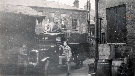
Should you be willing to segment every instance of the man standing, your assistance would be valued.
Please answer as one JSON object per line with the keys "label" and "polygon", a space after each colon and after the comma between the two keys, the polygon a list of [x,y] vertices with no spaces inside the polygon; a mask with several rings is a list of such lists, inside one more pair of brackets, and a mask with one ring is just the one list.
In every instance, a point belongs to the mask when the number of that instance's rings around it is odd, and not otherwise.
{"label": "man standing", "polygon": [[[28,49],[26,45],[27,44],[23,44],[19,51],[20,51],[20,54],[18,56],[18,68],[17,66],[18,70],[19,68],[18,73],[23,73],[25,76],[27,69],[27,64],[28,60],[27,55],[27,49]],[[26,68],[21,68],[24,67]]]}
{"label": "man standing", "polygon": [[54,33],[58,32],[57,33],[61,32],[61,27],[59,23],[57,22],[56,21],[52,28],[52,32],[56,32]]}
{"label": "man standing", "polygon": [[67,76],[68,74],[69,76],[70,70],[70,62],[72,55],[71,48],[68,46],[66,41],[64,41],[63,46],[61,44],[59,49],[61,50],[62,47],[63,51],[63,54],[61,55],[64,55],[67,62],[68,68]]}

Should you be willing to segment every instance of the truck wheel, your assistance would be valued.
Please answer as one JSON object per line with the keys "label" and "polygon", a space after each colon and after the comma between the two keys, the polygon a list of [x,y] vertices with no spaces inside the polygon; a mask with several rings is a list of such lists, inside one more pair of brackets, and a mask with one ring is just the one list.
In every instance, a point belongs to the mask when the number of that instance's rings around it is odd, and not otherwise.
{"label": "truck wheel", "polygon": [[47,76],[48,76],[49,72],[49,65],[50,61],[48,59],[46,63],[45,62],[44,71],[44,75]]}

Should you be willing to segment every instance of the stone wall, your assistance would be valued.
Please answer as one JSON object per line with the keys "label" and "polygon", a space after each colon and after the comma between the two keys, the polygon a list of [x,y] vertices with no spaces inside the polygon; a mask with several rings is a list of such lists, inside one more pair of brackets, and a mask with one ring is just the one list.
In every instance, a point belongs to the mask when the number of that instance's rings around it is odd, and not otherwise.
{"label": "stone wall", "polygon": [[105,30],[106,33],[107,27],[106,12],[106,8],[114,7],[120,5],[125,4],[126,6],[126,22],[127,20],[126,24],[127,22],[126,28],[127,26],[127,43],[130,44],[134,44],[135,38],[135,25],[134,27],[135,23],[135,10],[134,12],[135,8],[135,1],[133,0],[112,0],[114,1],[110,0],[99,0],[99,7],[98,5],[99,9],[99,17],[102,17],[103,18],[102,25],[102,29]]}

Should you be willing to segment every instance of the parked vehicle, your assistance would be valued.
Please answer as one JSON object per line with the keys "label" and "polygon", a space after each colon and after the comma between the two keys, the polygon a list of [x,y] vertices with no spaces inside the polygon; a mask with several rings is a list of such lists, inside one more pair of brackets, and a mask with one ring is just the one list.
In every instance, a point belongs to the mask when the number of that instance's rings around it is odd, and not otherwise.
{"label": "parked vehicle", "polygon": [[[40,26],[42,21],[45,19],[45,16],[32,15],[20,14],[13,13],[9,12],[0,12],[0,20],[1,18],[0,25],[0,50],[1,54],[0,56],[1,62],[0,60],[1,69],[0,69],[2,73],[0,74],[7,74],[11,75],[20,74],[28,74],[26,75],[33,74],[46,74],[50,72],[55,72],[57,69],[59,65],[59,57],[62,53],[63,52],[59,50],[59,45],[61,45],[66,38],[66,37],[65,33],[59,32],[52,32],[44,33],[41,27],[36,26],[38,25]],[[83,65],[83,60],[85,60],[85,55],[88,50],[88,43],[86,42],[87,34],[77,34],[71,33],[71,37],[70,37],[68,42],[72,52],[72,61],[76,63],[77,66]],[[75,36],[81,37],[79,39],[74,37]],[[12,72],[9,72],[9,70],[12,70]],[[85,39],[84,40],[84,41],[81,40]]]}

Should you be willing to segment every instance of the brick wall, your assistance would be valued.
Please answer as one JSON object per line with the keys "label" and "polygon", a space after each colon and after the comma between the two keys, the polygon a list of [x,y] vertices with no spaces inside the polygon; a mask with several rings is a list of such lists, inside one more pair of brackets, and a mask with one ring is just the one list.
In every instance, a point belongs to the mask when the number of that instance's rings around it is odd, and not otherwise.
{"label": "brick wall", "polygon": [[135,10],[134,12],[135,8],[135,4],[134,0],[112,0],[114,1],[110,0],[99,0],[99,7],[98,5],[99,9],[99,17],[101,17],[105,20],[102,21],[102,29],[104,29],[106,33],[107,28],[106,25],[107,27],[106,13],[106,8],[114,7],[119,5],[126,4],[126,17],[127,15],[126,19],[127,23],[126,21],[127,25],[126,28],[127,26],[127,43],[130,44],[134,44],[135,38],[135,25],[134,27],[135,23]]}
{"label": "brick wall", "polygon": [[[132,48],[135,44],[135,1],[133,0],[99,0],[99,17],[104,17],[104,20],[102,22],[102,29],[103,27],[106,33],[107,20],[106,22],[106,8],[114,7],[120,5],[125,4],[126,6],[126,22],[127,26],[126,24],[127,32],[127,43],[128,47],[126,47],[126,48],[130,47],[133,51],[133,60],[134,58],[133,62],[135,65],[134,59],[135,61],[134,56],[135,58],[135,49],[133,48]],[[135,72],[134,71],[134,76],[135,76]],[[134,69],[134,66],[133,67]]]}
{"label": "brick wall", "polygon": [[[74,10],[62,9],[48,8],[41,8],[31,7],[34,9],[38,11],[42,11],[44,13],[42,14],[46,16],[46,18],[49,18],[49,14],[52,13],[56,14],[55,15],[55,18],[57,18],[59,23],[62,23],[60,22],[61,20],[61,14],[66,14],[66,18],[65,22],[64,22],[67,28],[67,29],[71,30],[72,33],[76,33],[74,32],[81,33],[86,33],[87,31],[87,11],[83,10],[85,11],[81,10],[77,10],[73,9]],[[75,29],[72,29],[72,19],[77,19],[77,25],[78,23],[76,30],[77,30],[79,31],[75,31]],[[83,27],[84,26],[86,27]]]}

